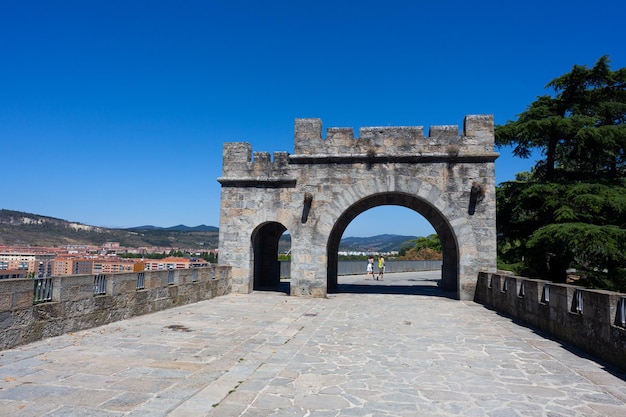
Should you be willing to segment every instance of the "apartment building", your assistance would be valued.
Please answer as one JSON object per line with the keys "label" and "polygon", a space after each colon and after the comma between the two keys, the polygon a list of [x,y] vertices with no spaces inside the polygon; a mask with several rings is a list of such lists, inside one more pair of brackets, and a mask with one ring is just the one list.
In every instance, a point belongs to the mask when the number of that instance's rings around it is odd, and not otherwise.
{"label": "apartment building", "polygon": [[53,275],[71,275],[100,274],[126,272],[133,272],[135,269],[135,264],[138,263],[138,260],[109,257],[77,258],[69,257],[58,257],[53,264]]}
{"label": "apartment building", "polygon": [[93,274],[131,272],[134,270],[134,264],[138,261],[131,259],[113,258],[107,259],[103,259],[102,258],[93,260],[93,267],[92,272]]}
{"label": "apartment building", "polygon": [[168,257],[161,259],[146,259],[142,261],[145,265],[145,270],[149,271],[191,268],[205,266],[209,266],[209,262],[202,259],[189,258],[177,257]]}
{"label": "apartment building", "polygon": [[25,270],[0,270],[0,279],[16,279],[27,278],[27,271]]}
{"label": "apartment building", "polygon": [[58,257],[53,261],[52,275],[58,276],[84,274],[91,274],[93,270],[94,259],[84,258],[78,258],[70,256],[66,256],[62,257]]}
{"label": "apartment building", "polygon": [[55,253],[37,252],[7,251],[2,251],[0,254],[0,270],[24,270],[36,276],[52,276],[52,265],[54,260],[57,255]]}
{"label": "apartment building", "polygon": [[[146,270],[164,270],[192,268],[209,266],[210,263],[201,258],[168,257],[163,259],[129,259],[108,255],[99,255],[95,253],[90,253],[91,247],[86,246],[61,248],[31,248],[27,247],[13,248],[0,246],[0,273],[2,278],[13,277],[41,277],[75,275],[116,273],[123,272],[138,272]],[[119,251],[119,244],[112,241],[102,246],[109,251]],[[23,274],[13,271],[24,271]]]}

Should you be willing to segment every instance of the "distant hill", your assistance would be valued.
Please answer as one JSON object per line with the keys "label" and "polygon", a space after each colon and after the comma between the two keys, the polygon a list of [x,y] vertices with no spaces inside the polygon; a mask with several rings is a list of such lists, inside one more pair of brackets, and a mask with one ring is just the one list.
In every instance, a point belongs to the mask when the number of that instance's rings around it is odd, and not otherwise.
{"label": "distant hill", "polygon": [[[99,246],[107,242],[119,242],[122,247],[148,247],[152,246],[191,249],[214,249],[218,247],[219,227],[202,225],[193,227],[179,225],[166,228],[148,225],[122,229],[116,229],[93,226],[51,217],[3,209],[0,212],[0,245],[60,246],[65,245],[94,245]],[[385,234],[371,237],[350,237],[341,239],[339,251],[378,252],[398,251],[404,243],[417,237]],[[289,250],[292,238],[286,234],[281,237],[278,251],[283,254]]]}
{"label": "distant hill", "polygon": [[[368,237],[348,237],[341,240],[339,248],[339,252],[359,252],[372,253],[398,251],[403,245],[411,240],[418,239],[414,236],[407,236],[387,234]],[[279,243],[279,253],[283,254],[287,252],[291,246],[291,237],[287,233],[281,236]]]}
{"label": "distant hill", "polygon": [[204,225],[192,227],[182,225],[165,228],[150,226],[126,229],[114,229],[87,225],[80,223],[34,214],[2,209],[0,213],[0,244],[8,245],[52,246],[85,244],[98,246],[108,242],[119,242],[122,247],[148,247],[153,246],[192,249],[216,249],[218,245],[218,228]]}
{"label": "distant hill", "polygon": [[162,230],[169,231],[192,232],[218,232],[219,228],[214,226],[198,225],[200,226],[190,227],[183,224],[166,228],[148,225],[128,228],[125,230],[144,231]]}
{"label": "distant hill", "polygon": [[340,243],[339,251],[375,252],[384,252],[397,251],[406,243],[411,240],[417,239],[417,236],[406,236],[398,235],[385,234],[369,237],[351,237],[343,238]]}

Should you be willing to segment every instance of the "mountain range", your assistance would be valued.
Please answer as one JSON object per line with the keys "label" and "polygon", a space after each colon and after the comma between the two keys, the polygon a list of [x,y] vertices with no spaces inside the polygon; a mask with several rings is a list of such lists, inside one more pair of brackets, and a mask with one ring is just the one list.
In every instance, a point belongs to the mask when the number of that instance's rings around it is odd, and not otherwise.
{"label": "mountain range", "polygon": [[350,252],[385,252],[398,251],[405,243],[418,238],[415,236],[407,236],[388,234],[383,234],[370,237],[350,237],[342,238],[340,244],[339,251]]}
{"label": "mountain range", "polygon": [[124,230],[134,230],[151,231],[156,230],[167,231],[190,232],[218,232],[220,228],[213,226],[200,225],[198,226],[192,227],[180,224],[182,225],[179,225],[165,228],[156,226],[148,225],[128,228]]}
{"label": "mountain range", "polygon": [[[201,225],[193,227],[179,225],[165,228],[149,225],[121,229],[98,227],[46,216],[16,211],[0,209],[0,245],[60,246],[65,245],[94,245],[99,246],[107,242],[118,242],[125,247],[161,247],[193,249],[214,249],[218,248],[219,228],[214,226]],[[339,251],[375,252],[385,252],[399,250],[404,243],[417,237],[411,236],[403,236],[386,234],[372,237],[350,237],[342,239]],[[279,247],[290,247],[290,235],[283,235]]]}
{"label": "mountain range", "polygon": [[121,246],[130,247],[161,247],[199,249],[214,249],[218,247],[219,228],[205,225],[193,227],[181,225],[166,228],[151,226],[144,226],[122,229],[98,227],[46,216],[3,209],[0,212],[0,245],[59,246],[64,245],[94,245],[99,246],[107,242],[119,242]]}

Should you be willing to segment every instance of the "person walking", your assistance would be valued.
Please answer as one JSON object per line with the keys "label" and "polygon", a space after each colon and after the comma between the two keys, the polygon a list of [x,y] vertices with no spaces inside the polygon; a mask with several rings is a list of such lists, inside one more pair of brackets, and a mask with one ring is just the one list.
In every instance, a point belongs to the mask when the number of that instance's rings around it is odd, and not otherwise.
{"label": "person walking", "polygon": [[385,260],[383,256],[380,256],[378,259],[378,275],[377,280],[384,280]]}
{"label": "person walking", "polygon": [[370,274],[372,277],[373,280],[374,278],[374,269],[373,271],[374,265],[374,257],[370,255],[368,258],[367,267],[366,278],[364,279],[369,280],[369,279]]}

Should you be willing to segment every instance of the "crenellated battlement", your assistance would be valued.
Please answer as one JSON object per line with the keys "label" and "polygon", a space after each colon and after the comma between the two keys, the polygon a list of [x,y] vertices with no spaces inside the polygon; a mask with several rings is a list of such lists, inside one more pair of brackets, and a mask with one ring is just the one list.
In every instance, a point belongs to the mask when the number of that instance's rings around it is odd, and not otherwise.
{"label": "crenellated battlement", "polygon": [[241,184],[246,182],[256,186],[284,186],[295,182],[295,173],[291,173],[290,168],[293,164],[322,163],[335,163],[412,162],[442,160],[447,161],[490,158],[495,160],[494,145],[494,124],[492,115],[470,115],[465,117],[461,136],[458,125],[441,125],[431,126],[426,137],[423,126],[402,126],[364,127],[359,129],[359,137],[355,137],[353,128],[337,127],[327,127],[325,139],[322,135],[322,121],[318,118],[301,118],[295,120],[294,154],[290,155],[286,152],[275,152],[272,159],[269,152],[253,152],[250,143],[241,142],[225,143],[223,153],[223,171],[220,180],[222,184]]}
{"label": "crenellated battlement", "polygon": [[368,127],[364,127],[359,130],[360,136],[355,138],[353,128],[330,127],[326,129],[326,138],[322,138],[322,119],[295,119],[295,132],[294,155],[355,155],[375,152],[376,155],[439,154],[448,154],[450,145],[457,146],[459,155],[494,153],[494,127],[492,115],[467,115],[464,120],[463,132],[460,136],[458,125],[430,126],[429,136],[424,136],[424,126]]}
{"label": "crenellated battlement", "polygon": [[252,180],[262,182],[278,182],[285,181],[288,183],[295,181],[288,176],[289,162],[289,153],[284,151],[274,152],[272,161],[269,152],[252,152],[252,147],[250,143],[242,142],[232,142],[224,144],[223,155],[223,171],[220,180],[223,184],[229,182],[243,180]]}

